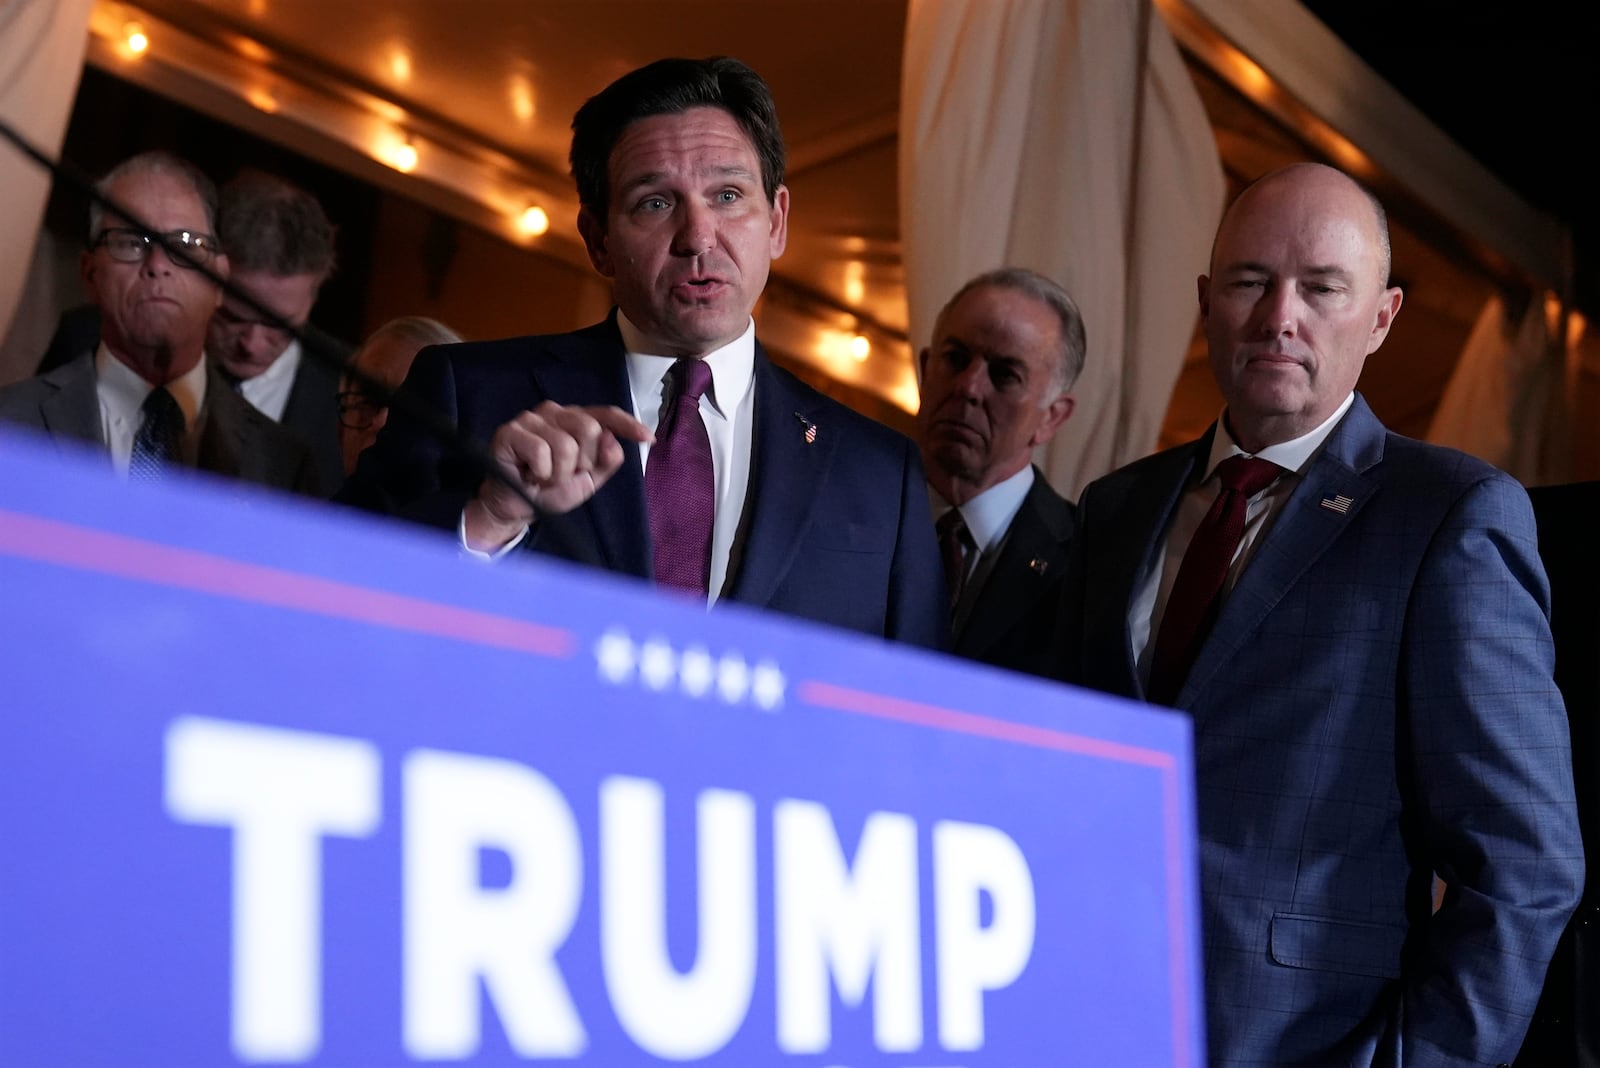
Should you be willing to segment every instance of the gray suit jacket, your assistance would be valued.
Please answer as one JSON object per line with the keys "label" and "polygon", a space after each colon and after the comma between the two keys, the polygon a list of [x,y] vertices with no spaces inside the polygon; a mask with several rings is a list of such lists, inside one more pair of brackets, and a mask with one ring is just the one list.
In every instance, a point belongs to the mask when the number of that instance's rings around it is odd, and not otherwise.
{"label": "gray suit jacket", "polygon": [[1000,552],[981,587],[958,607],[951,651],[961,657],[1016,671],[1041,675],[1048,674],[1053,663],[1055,623],[1070,556],[1071,542],[1077,526],[1075,506],[1055,492],[1036,468],[1035,478],[1002,543]]}
{"label": "gray suit jacket", "polygon": [[[197,468],[244,481],[311,495],[320,495],[321,486],[310,451],[301,441],[234,393],[213,367],[208,367],[206,399],[201,418]],[[104,448],[93,353],[81,354],[52,372],[0,389],[0,420],[38,430],[61,442]]]}
{"label": "gray suit jacket", "polygon": [[[1554,678],[1549,595],[1527,492],[1481,460],[1388,433],[1359,396],[1292,491],[1223,605],[1176,703],[1193,718],[1210,1064],[1437,1068],[1508,1063],[1517,1053],[1558,939],[1579,899],[1584,874],[1565,711]],[[1196,442],[1146,458],[1091,484],[1080,501],[1079,562],[1068,581],[1069,681],[1141,699],[1128,631],[1131,597],[1163,542],[1176,505],[1208,453],[1211,434]],[[1449,887],[1436,913],[1430,896],[1435,871]]]}

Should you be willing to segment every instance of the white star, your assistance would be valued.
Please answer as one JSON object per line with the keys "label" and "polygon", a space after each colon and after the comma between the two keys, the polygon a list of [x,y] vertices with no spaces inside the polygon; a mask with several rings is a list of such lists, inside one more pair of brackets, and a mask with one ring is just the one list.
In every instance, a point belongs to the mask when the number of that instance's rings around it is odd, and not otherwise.
{"label": "white star", "polygon": [[695,645],[684,650],[680,657],[679,666],[679,677],[680,685],[684,693],[697,698],[705,696],[709,691],[715,679],[715,665],[708,651],[703,646]]}
{"label": "white star", "polygon": [[720,696],[727,704],[735,704],[742,700],[749,686],[749,671],[741,655],[736,652],[730,652],[723,655],[718,664],[718,674],[717,685]]}
{"label": "white star", "polygon": [[635,665],[635,655],[633,643],[625,630],[613,627],[605,631],[597,642],[594,649],[601,677],[614,684],[623,684],[629,680]]}
{"label": "white star", "polygon": [[640,651],[639,672],[642,681],[650,688],[657,691],[663,690],[673,682],[677,669],[676,660],[671,647],[663,638],[653,636],[645,642]]}
{"label": "white star", "polygon": [[764,659],[755,665],[751,689],[753,699],[758,706],[769,711],[775,709],[783,703],[786,680],[776,663]]}

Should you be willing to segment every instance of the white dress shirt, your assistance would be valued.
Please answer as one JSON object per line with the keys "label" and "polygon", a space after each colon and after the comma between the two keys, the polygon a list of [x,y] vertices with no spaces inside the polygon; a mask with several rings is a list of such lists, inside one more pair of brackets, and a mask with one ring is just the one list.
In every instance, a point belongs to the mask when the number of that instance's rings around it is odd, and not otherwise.
{"label": "white dress shirt", "polygon": [[1245,526],[1240,544],[1224,582],[1223,596],[1230,592],[1253,553],[1254,547],[1300,481],[1302,472],[1354,401],[1353,392],[1325,422],[1302,437],[1267,447],[1255,455],[1243,452],[1232,439],[1221,416],[1201,478],[1183,494],[1167,533],[1163,552],[1137,581],[1128,619],[1131,648],[1141,680],[1147,684],[1155,647],[1151,637],[1158,632],[1168,600],[1189,543],[1221,490],[1215,471],[1221,462],[1229,457],[1254,455],[1279,465],[1287,472],[1248,500]]}
{"label": "white dress shirt", "polygon": [[[742,336],[703,357],[712,374],[712,383],[699,402],[711,446],[715,484],[715,506],[708,606],[718,600],[726,583],[730,556],[747,498],[752,447],[753,405],[754,324],[751,320]],[[626,353],[626,369],[635,417],[654,430],[659,424],[665,379],[676,358],[646,353],[643,335],[619,310],[617,320]],[[497,560],[517,546],[527,534],[526,530],[495,552],[481,552],[467,546],[464,515],[458,523],[458,538],[465,553],[480,560]],[[638,444],[642,465],[648,467],[650,447],[646,442]]]}
{"label": "white dress shirt", "polygon": [[238,390],[243,397],[257,409],[276,422],[281,422],[302,358],[302,349],[298,340],[292,340],[275,361],[259,375],[239,382]]}
{"label": "white dress shirt", "polygon": [[[133,441],[143,421],[142,405],[154,387],[110,352],[102,341],[95,355],[97,396],[101,420],[102,437],[108,447],[114,468],[119,474],[126,475],[129,469]],[[185,429],[181,446],[185,463],[193,464],[197,450],[196,430],[205,399],[207,379],[206,359],[203,354],[192,369],[165,386],[178,403],[184,417]]]}

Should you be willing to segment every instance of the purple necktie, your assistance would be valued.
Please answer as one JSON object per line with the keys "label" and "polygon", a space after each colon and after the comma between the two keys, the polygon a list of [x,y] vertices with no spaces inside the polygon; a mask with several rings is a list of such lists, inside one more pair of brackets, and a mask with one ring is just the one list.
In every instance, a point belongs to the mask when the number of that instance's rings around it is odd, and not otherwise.
{"label": "purple necktie", "polygon": [[1214,619],[1224,582],[1238,549],[1246,521],[1248,499],[1271,484],[1284,470],[1277,465],[1264,459],[1235,456],[1221,462],[1216,470],[1222,489],[1190,540],[1169,597],[1156,642],[1148,696],[1156,703],[1170,705],[1175,701]]}
{"label": "purple necktie", "polygon": [[708,593],[715,500],[714,468],[709,437],[699,409],[699,400],[711,384],[711,370],[701,359],[678,359],[668,373],[669,386],[656,433],[656,442],[650,449],[645,476],[647,504],[652,542],[655,581],[660,585],[696,592],[703,596]]}

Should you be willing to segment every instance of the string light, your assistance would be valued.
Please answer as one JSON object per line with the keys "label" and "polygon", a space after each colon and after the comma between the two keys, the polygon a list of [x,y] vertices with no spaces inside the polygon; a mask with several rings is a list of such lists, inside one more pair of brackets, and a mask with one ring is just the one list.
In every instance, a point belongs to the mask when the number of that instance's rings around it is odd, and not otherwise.
{"label": "string light", "polygon": [[419,160],[418,150],[408,136],[400,145],[395,148],[392,159],[393,166],[403,173],[409,173],[415,169]]}
{"label": "string light", "polygon": [[142,24],[135,22],[129,22],[124,26],[125,44],[130,53],[137,56],[143,54],[148,48],[150,43],[149,38]]}
{"label": "string light", "polygon": [[527,207],[518,218],[517,224],[519,229],[525,234],[531,237],[539,237],[548,231],[550,224],[548,213],[540,206],[535,204]]}
{"label": "string light", "polygon": [[856,362],[865,362],[871,354],[871,341],[863,334],[857,333],[849,341],[849,353]]}

